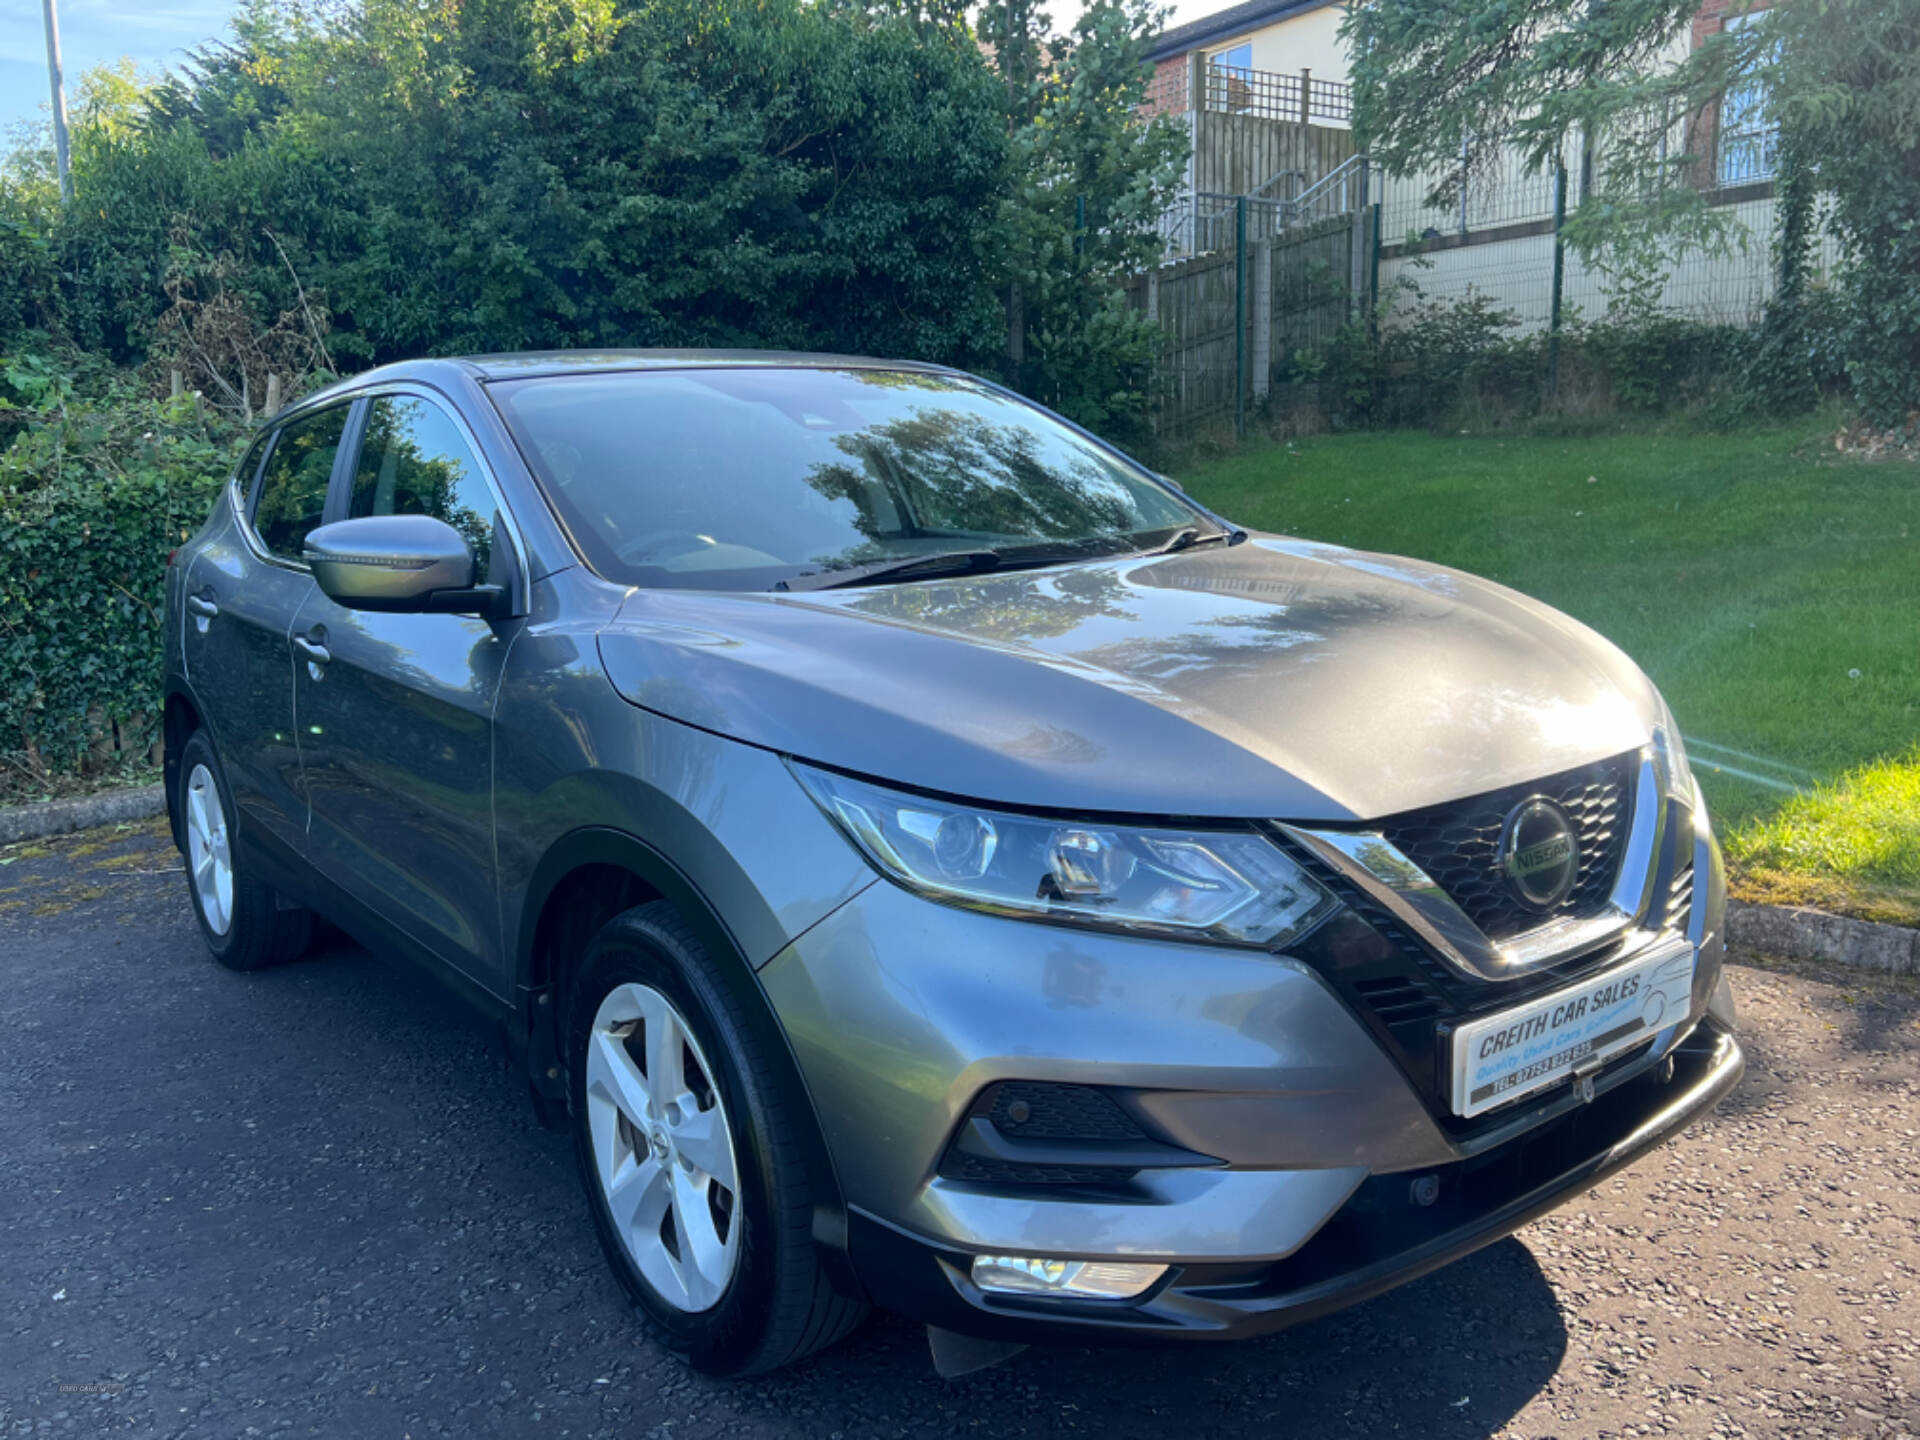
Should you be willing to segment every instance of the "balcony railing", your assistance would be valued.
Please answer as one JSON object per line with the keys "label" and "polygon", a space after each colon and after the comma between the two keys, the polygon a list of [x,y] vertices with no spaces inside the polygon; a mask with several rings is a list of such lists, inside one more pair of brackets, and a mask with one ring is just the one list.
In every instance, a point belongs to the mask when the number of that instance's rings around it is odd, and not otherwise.
{"label": "balcony railing", "polygon": [[1307,68],[1295,73],[1226,66],[1207,61],[1198,75],[1199,108],[1210,111],[1249,115],[1304,124],[1330,123],[1342,126],[1350,125],[1352,112],[1351,88],[1347,83],[1315,78]]}

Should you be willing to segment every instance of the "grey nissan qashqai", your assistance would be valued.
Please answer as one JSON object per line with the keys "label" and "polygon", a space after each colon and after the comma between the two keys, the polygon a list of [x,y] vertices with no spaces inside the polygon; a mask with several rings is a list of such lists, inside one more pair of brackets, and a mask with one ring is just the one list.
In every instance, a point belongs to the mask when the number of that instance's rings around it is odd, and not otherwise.
{"label": "grey nissan qashqai", "polygon": [[312,395],[267,424],[167,576],[166,758],[172,822],[205,943],[235,970],[295,958],[322,916],[381,952],[415,957],[503,1023],[543,1119],[571,1129],[593,1219],[612,1268],[656,1333],[708,1371],[744,1374],[795,1360],[844,1335],[872,1303],[924,1320],[949,1372],[1034,1340],[1221,1339],[1261,1333],[1375,1294],[1496,1239],[1679,1131],[1732,1087],[1743,1066],[1723,964],[1723,866],[1671,714],[1646,676],[1598,634],[1516,593],[1439,566],[1239,529],[1089,434],[985,381],[929,365],[777,354],[608,352],[425,361],[380,369]]}

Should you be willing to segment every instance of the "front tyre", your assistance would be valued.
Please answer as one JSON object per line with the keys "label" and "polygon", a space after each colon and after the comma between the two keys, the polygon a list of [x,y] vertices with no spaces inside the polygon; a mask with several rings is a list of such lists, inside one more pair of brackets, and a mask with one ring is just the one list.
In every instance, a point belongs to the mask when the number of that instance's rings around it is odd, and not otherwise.
{"label": "front tyre", "polygon": [[193,909],[209,951],[220,965],[236,971],[252,971],[296,959],[307,950],[313,932],[310,911],[286,906],[272,888],[250,875],[234,844],[233,805],[219,760],[204,729],[193,734],[182,749],[176,803],[183,822],[187,882]]}
{"label": "front tyre", "polygon": [[767,1371],[803,1358],[851,1331],[865,1307],[836,1293],[820,1269],[811,1240],[811,1209],[797,1113],[780,1088],[737,1000],[719,978],[699,941],[671,905],[653,901],[616,917],[594,938],[570,997],[567,1043],[570,1116],[584,1184],[607,1260],[656,1335],[708,1373],[740,1375]]}

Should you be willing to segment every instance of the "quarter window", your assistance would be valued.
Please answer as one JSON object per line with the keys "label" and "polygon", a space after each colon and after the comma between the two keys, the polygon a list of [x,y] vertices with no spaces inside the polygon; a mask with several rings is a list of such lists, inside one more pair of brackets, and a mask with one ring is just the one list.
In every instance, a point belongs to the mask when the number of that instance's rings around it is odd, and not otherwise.
{"label": "quarter window", "polygon": [[[261,463],[271,439],[271,432],[267,431],[260,434],[248,447],[241,461],[236,466],[230,481],[236,492],[239,511],[244,515],[253,498],[255,482],[259,475]],[[218,513],[225,500],[223,495],[217,494],[209,515]]]}
{"label": "quarter window", "polygon": [[389,396],[372,400],[354,474],[349,514],[353,517],[424,514],[445,521],[466,538],[474,554],[477,575],[488,576],[497,516],[492,493],[466,440],[449,416],[436,405],[415,397]]}
{"label": "quarter window", "polygon": [[294,421],[281,428],[266,465],[254,518],[254,529],[269,552],[284,559],[301,560],[306,535],[322,522],[330,476],[347,420],[348,408],[342,404]]}
{"label": "quarter window", "polygon": [[248,448],[242,460],[234,472],[234,481],[241,493],[243,499],[251,496],[253,483],[259,472],[260,464],[270,438],[270,434],[262,434]]}

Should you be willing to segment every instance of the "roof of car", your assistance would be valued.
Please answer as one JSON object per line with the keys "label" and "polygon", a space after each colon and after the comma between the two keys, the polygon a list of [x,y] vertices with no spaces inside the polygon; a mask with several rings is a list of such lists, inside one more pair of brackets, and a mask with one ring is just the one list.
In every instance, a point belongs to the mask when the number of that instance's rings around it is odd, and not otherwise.
{"label": "roof of car", "polygon": [[919,362],[811,352],[713,349],[609,349],[540,351],[463,357],[459,363],[469,366],[483,379],[523,378],[534,375],[661,368],[764,366],[774,368],[878,368],[934,371],[948,368]]}
{"label": "roof of car", "polygon": [[340,395],[382,382],[408,380],[429,381],[452,370],[483,382],[573,374],[676,369],[746,367],[844,369],[887,369],[954,374],[951,368],[925,362],[811,352],[731,349],[595,349],[533,351],[450,357],[431,357],[391,363],[342,379],[313,392],[281,410],[280,415],[314,407]]}

